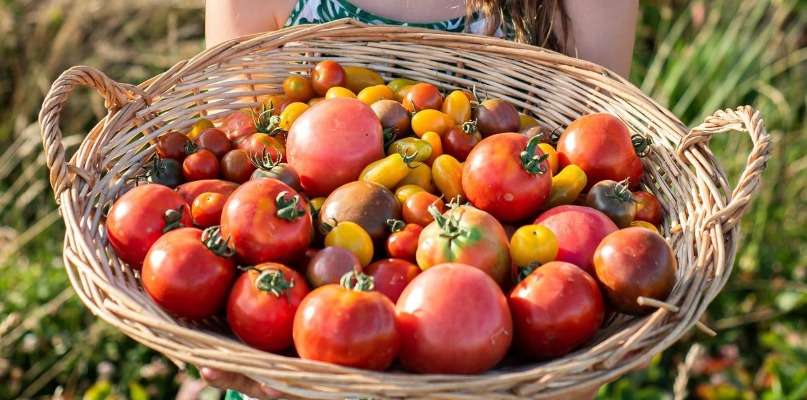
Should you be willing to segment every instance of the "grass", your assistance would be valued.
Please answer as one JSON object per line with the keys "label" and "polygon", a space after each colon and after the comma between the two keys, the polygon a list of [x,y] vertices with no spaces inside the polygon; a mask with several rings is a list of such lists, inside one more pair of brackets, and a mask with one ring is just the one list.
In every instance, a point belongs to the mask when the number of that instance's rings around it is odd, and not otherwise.
{"label": "grass", "polygon": [[[807,173],[807,94],[805,90],[807,5],[797,0],[760,1],[719,0],[713,1],[644,1],[631,80],[692,127],[718,108],[751,103],[763,113],[775,147],[759,195],[743,222],[743,239],[732,279],[707,312],[706,321],[720,332],[714,339],[694,331],[652,361],[651,365],[601,389],[602,398],[653,399],[689,394],[702,399],[801,399],[807,397],[807,252],[803,251],[807,243]],[[107,398],[162,398],[172,396],[188,378],[156,353],[136,344],[90,314],[72,293],[61,265],[62,226],[47,182],[36,121],[39,105],[51,81],[65,68],[79,64],[93,65],[122,82],[139,82],[198,52],[203,47],[202,1],[114,0],[0,0],[0,211],[0,327],[0,399],[46,397],[102,399]],[[95,94],[79,90],[67,105],[62,129],[71,148],[103,113],[103,104]],[[711,145],[731,177],[738,177],[751,144],[747,136],[734,133],[713,138]]]}

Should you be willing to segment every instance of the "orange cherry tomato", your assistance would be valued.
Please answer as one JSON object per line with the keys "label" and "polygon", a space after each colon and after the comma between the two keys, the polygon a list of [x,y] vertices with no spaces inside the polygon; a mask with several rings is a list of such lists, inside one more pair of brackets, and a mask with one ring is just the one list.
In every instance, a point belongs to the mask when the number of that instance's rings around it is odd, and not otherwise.
{"label": "orange cherry tomato", "polygon": [[191,208],[191,212],[193,223],[197,226],[204,228],[212,226],[219,225],[222,210],[228,196],[220,193],[210,192],[205,192],[196,197],[193,202]]}
{"label": "orange cherry tomato", "polygon": [[339,97],[352,98],[356,98],[356,95],[350,90],[346,88],[338,86],[336,86],[328,89],[325,95],[325,99],[330,99]]}
{"label": "orange cherry tomato", "polygon": [[431,131],[435,132],[441,136],[454,126],[455,122],[452,117],[438,110],[432,109],[425,109],[414,114],[411,120],[411,126],[416,135],[420,137],[426,132]]}
{"label": "orange cherry tomato", "polygon": [[297,75],[293,75],[286,78],[283,82],[283,90],[286,97],[295,102],[305,102],[311,99],[314,95],[314,93],[311,81],[306,77]]}
{"label": "orange cherry tomato", "polygon": [[435,218],[429,213],[429,208],[432,204],[438,209],[441,214],[445,211],[445,204],[440,198],[433,194],[424,191],[410,195],[403,205],[402,210],[403,218],[405,222],[418,225],[425,226],[432,222]]}
{"label": "orange cherry tomato", "polygon": [[431,147],[431,154],[426,161],[427,165],[432,165],[435,159],[443,153],[442,141],[440,135],[435,132],[431,131],[426,131],[421,137],[421,139],[429,143]]}
{"label": "orange cherry tomato", "polygon": [[382,84],[370,86],[363,89],[357,94],[357,98],[361,101],[368,105],[371,105],[377,101],[382,100],[395,100],[395,94],[390,88]]}
{"label": "orange cherry tomato", "polygon": [[462,173],[463,165],[456,159],[448,154],[443,154],[435,159],[432,168],[432,180],[443,195],[446,200],[453,201],[459,197],[463,199],[464,195],[462,187]]}
{"label": "orange cherry tomato", "polygon": [[403,99],[402,104],[409,112],[413,112],[428,109],[440,110],[443,102],[443,98],[442,95],[437,87],[428,83],[418,83],[411,86]]}
{"label": "orange cherry tomato", "polygon": [[442,112],[452,117],[456,124],[463,124],[471,119],[471,105],[469,97],[462,90],[454,90],[444,99],[442,106]]}
{"label": "orange cherry tomato", "polygon": [[315,65],[311,72],[311,79],[314,92],[319,96],[325,96],[326,93],[330,88],[338,86],[344,87],[346,83],[346,73],[342,66],[336,62],[331,60],[324,60]]}

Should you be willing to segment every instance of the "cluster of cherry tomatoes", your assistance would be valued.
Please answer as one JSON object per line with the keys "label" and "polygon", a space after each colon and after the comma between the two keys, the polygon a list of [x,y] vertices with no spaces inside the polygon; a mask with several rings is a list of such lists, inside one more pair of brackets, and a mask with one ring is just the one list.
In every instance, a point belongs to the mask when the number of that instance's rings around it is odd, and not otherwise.
{"label": "cluster of cherry tomatoes", "polygon": [[432,84],[397,78],[387,83],[372,70],[323,60],[306,75],[290,75],[283,83],[283,94],[268,97],[262,110],[235,111],[215,123],[201,118],[186,132],[167,132],[156,141],[156,156],[142,176],[148,183],[136,185],[111,205],[106,222],[109,243],[122,260],[138,270],[143,287],[158,306],[177,317],[194,320],[224,313],[234,335],[260,350],[285,353],[293,349],[302,358],[383,371],[397,359],[405,370],[422,373],[480,373],[497,365],[510,352],[516,359],[539,360],[561,356],[592,340],[610,311],[638,315],[651,311],[637,300],[640,296],[664,300],[674,286],[676,263],[671,248],[657,232],[663,210],[653,194],[635,190],[644,172],[639,157],[648,144],[612,114],[587,114],[554,133],[504,100],[482,98],[461,89],[444,93]]}

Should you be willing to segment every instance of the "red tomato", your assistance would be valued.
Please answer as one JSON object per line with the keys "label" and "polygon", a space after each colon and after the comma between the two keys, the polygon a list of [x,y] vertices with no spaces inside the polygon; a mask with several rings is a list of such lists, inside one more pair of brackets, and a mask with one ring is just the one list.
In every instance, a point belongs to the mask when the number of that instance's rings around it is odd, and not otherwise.
{"label": "red tomato", "polygon": [[141,281],[145,290],[158,306],[175,316],[191,319],[203,319],[216,314],[223,306],[235,273],[235,262],[230,258],[231,250],[226,247],[226,243],[218,236],[215,228],[206,230],[204,236],[202,230],[195,228],[182,228],[167,233],[154,243],[145,258],[141,274]]}
{"label": "red tomato", "polygon": [[114,202],[107,215],[106,224],[108,239],[116,254],[125,262],[135,268],[139,268],[152,244],[162,235],[167,228],[173,228],[181,226],[192,226],[192,221],[188,204],[182,197],[168,187],[157,184],[145,184],[131,189]]}
{"label": "red tomato", "polygon": [[238,110],[231,113],[224,117],[220,128],[225,132],[229,140],[236,143],[248,137],[256,132],[253,111],[246,109],[244,110]]}
{"label": "red tomato", "polygon": [[426,83],[416,83],[410,87],[402,101],[402,106],[410,112],[414,112],[426,109],[431,109],[440,110],[442,105],[443,97],[438,88],[432,84]]}
{"label": "red tomato", "polygon": [[208,128],[202,131],[197,139],[197,144],[200,149],[206,149],[210,151],[218,158],[222,157],[225,154],[232,148],[230,141],[224,132],[216,128]]}
{"label": "red tomato", "polygon": [[635,220],[639,220],[648,222],[656,226],[660,225],[662,221],[662,217],[663,213],[661,205],[655,196],[650,193],[642,191],[633,192],[633,199],[636,204],[636,209]]}
{"label": "red tomato", "polygon": [[263,179],[245,182],[231,195],[225,204],[221,218],[221,232],[223,237],[228,238],[240,261],[249,264],[256,264],[269,261],[287,262],[296,260],[303,255],[311,240],[313,232],[312,218],[307,202],[294,189],[276,179]]}
{"label": "red tomato", "polygon": [[227,180],[239,183],[243,183],[250,179],[250,178],[256,167],[252,164],[246,151],[241,149],[234,149],[227,152],[221,159],[221,164],[222,176]]}
{"label": "red tomato", "polygon": [[512,341],[513,325],[506,298],[496,283],[480,270],[463,264],[449,263],[436,266],[421,273],[405,288],[396,305],[401,342],[400,360],[405,369],[419,373],[460,374],[474,374],[481,373],[495,366],[505,355]]}
{"label": "red tomato", "polygon": [[390,257],[403,259],[408,261],[415,262],[419,236],[423,229],[422,226],[415,224],[407,224],[402,230],[391,233],[387,240],[387,252]]}
{"label": "red tomato", "polygon": [[[293,331],[294,344],[301,358],[322,361],[350,367],[377,370],[385,370],[397,356],[400,340],[396,325],[395,308],[391,301],[381,293],[372,291],[372,278],[360,273],[346,275],[342,286],[333,284],[314,289],[301,303],[295,316]],[[357,277],[355,285],[351,282],[353,276]]]}
{"label": "red tomato", "polygon": [[289,162],[297,171],[300,176],[302,186],[309,196],[325,196],[341,185],[356,180],[365,166],[374,161],[384,157],[383,136],[380,122],[371,108],[358,100],[347,98],[333,98],[318,103],[310,108],[295,121],[289,133],[286,145],[286,154]]}
{"label": "red tomato", "polygon": [[174,131],[161,136],[157,139],[156,151],[159,157],[164,159],[167,158],[173,159],[181,162],[186,155],[187,148],[189,143],[187,136],[182,133]]}
{"label": "red tomato", "polygon": [[515,222],[531,216],[538,212],[549,197],[551,189],[552,177],[550,168],[538,146],[539,139],[529,139],[525,136],[517,133],[502,133],[485,138],[472,150],[463,166],[462,177],[462,188],[467,198],[477,207],[490,213],[498,219],[505,222]]}
{"label": "red tomato", "polygon": [[284,145],[278,138],[262,132],[258,132],[251,135],[239,143],[239,148],[244,149],[251,158],[258,158],[272,160],[279,162],[285,157],[285,150]]}
{"label": "red tomato", "polygon": [[367,266],[364,271],[368,275],[374,279],[374,290],[383,294],[389,298],[392,302],[396,302],[404,288],[420,273],[420,269],[414,264],[406,260],[393,258],[387,258],[375,262]]}
{"label": "red tomato", "polygon": [[292,335],[294,316],[298,307],[309,290],[304,278],[297,272],[281,264],[273,263],[265,263],[257,265],[241,275],[236,281],[230,293],[227,305],[227,320],[232,331],[243,341],[251,346],[264,351],[275,352],[289,348],[293,343]]}
{"label": "red tomato", "polygon": [[354,271],[360,272],[362,269],[361,264],[356,255],[350,251],[340,247],[330,246],[318,251],[308,260],[306,271],[306,276],[313,287],[319,287],[328,284],[338,284],[343,276],[347,273]]}
{"label": "red tomato", "polygon": [[480,142],[481,138],[478,132],[474,132],[468,133],[464,132],[462,128],[458,127],[453,127],[446,132],[443,136],[442,145],[444,153],[451,155],[460,161],[465,161],[472,149]]}
{"label": "red tomato", "polygon": [[445,205],[443,201],[435,195],[425,191],[421,191],[408,197],[404,203],[402,209],[403,218],[406,223],[415,224],[422,226],[428,226],[435,218],[429,213],[429,206],[434,205],[441,214],[445,211]]}
{"label": "red tomato", "polygon": [[509,294],[509,303],[513,318],[515,333],[515,343],[520,349],[520,353],[532,359],[545,359],[562,356],[590,340],[600,327],[604,318],[604,302],[596,282],[591,276],[575,265],[564,262],[553,261],[539,267],[518,284]]}
{"label": "red tomato", "polygon": [[326,92],[332,87],[344,87],[346,82],[346,74],[341,65],[334,61],[328,60],[317,63],[311,72],[311,81],[314,92],[319,96],[325,96]]}
{"label": "red tomato", "polygon": [[562,165],[574,164],[579,166],[585,172],[588,179],[587,189],[602,180],[608,180],[621,181],[628,178],[632,187],[638,185],[644,171],[640,160],[636,153],[628,128],[623,122],[613,115],[604,113],[597,113],[583,116],[572,122],[561,134],[557,147],[559,159]]}
{"label": "red tomato", "polygon": [[204,228],[219,225],[221,213],[228,196],[220,193],[206,192],[199,195],[193,202],[191,206],[191,212],[194,225]]}
{"label": "red tomato", "polygon": [[568,262],[578,266],[593,276],[593,258],[595,250],[605,236],[617,230],[617,226],[604,214],[592,208],[573,205],[565,205],[553,208],[541,214],[533,223],[546,226],[555,234],[559,247],[555,260]]}
{"label": "red tomato", "polygon": [[183,160],[182,169],[185,180],[190,181],[206,179],[214,179],[218,177],[220,170],[220,165],[218,160],[214,154],[208,150],[204,149],[201,149],[189,155]]}
{"label": "red tomato", "polygon": [[176,188],[176,192],[190,205],[201,193],[210,192],[219,193],[228,197],[238,186],[236,183],[215,179],[204,179],[206,180],[201,180],[184,183]]}

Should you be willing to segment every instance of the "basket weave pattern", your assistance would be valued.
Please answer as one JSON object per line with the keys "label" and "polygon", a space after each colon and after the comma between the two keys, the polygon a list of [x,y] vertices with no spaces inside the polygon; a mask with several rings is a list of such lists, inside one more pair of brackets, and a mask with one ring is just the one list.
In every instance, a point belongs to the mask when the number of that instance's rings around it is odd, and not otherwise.
{"label": "basket weave pattern", "polygon": [[[54,82],[41,110],[40,121],[50,179],[66,225],[64,264],[75,291],[92,312],[140,342],[177,361],[244,373],[294,397],[335,398],[355,396],[425,398],[504,399],[553,396],[613,380],[668,347],[695,325],[709,331],[697,321],[729,277],[738,244],[738,224],[756,190],[770,152],[770,140],[759,114],[749,107],[719,111],[690,132],[673,115],[623,79],[597,65],[533,47],[490,38],[399,27],[369,27],[345,20],[314,26],[300,26],[226,42],[179,63],[164,73],[136,86],[115,82],[91,67],[71,67]],[[642,160],[646,169],[643,187],[657,195],[665,210],[664,234],[672,246],[679,264],[676,287],[666,301],[642,300],[659,309],[643,318],[616,317],[589,345],[569,355],[549,362],[501,368],[482,375],[418,375],[395,372],[370,372],[262,352],[243,345],[219,329],[215,320],[203,325],[175,320],[151,303],[133,272],[117,258],[106,242],[103,210],[131,185],[130,181],[154,152],[154,139],[171,130],[186,130],[198,117],[217,118],[232,110],[258,105],[258,96],[281,92],[281,82],[290,73],[308,70],[312,64],[327,57],[345,64],[366,66],[388,77],[405,77],[435,84],[444,89],[475,87],[482,96],[506,99],[550,128],[562,127],[582,114],[600,111],[614,113],[634,131],[653,138],[652,154]],[[60,112],[71,91],[79,85],[93,87],[105,98],[108,115],[90,131],[75,154],[67,160],[59,127]],[[707,145],[712,134],[744,130],[754,143],[745,168],[733,190]]]}

